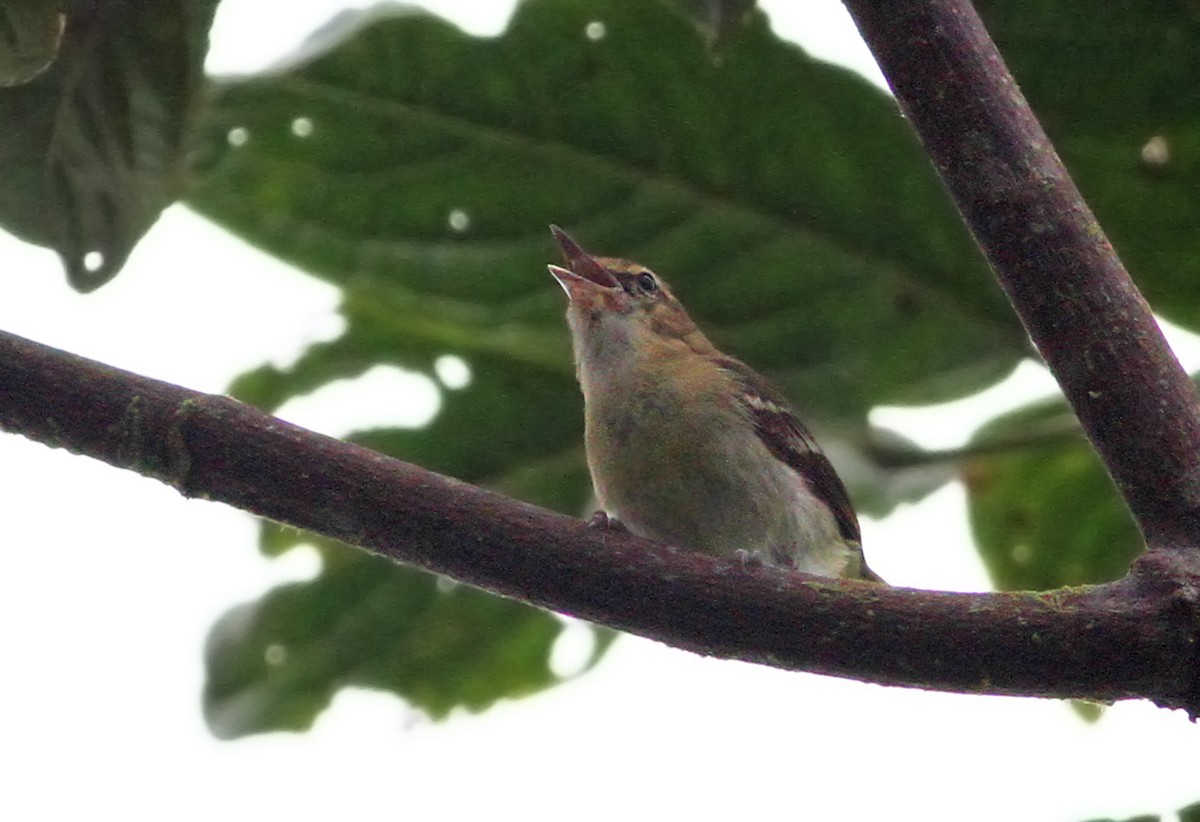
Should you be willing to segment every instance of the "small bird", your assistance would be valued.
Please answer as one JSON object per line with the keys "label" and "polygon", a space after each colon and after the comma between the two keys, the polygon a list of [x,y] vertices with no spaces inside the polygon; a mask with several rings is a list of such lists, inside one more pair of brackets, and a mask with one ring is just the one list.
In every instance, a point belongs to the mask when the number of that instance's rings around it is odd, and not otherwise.
{"label": "small bird", "polygon": [[601,510],[593,521],[621,526],[636,535],[715,556],[729,556],[818,575],[882,581],[865,564],[858,521],[845,487],[817,443],[781,395],[751,368],[714,348],[658,275],[643,266],[622,259],[591,256],[557,226],[550,226],[567,266],[547,266],[570,300],[567,313],[579,381],[585,401],[585,446],[590,473]]}

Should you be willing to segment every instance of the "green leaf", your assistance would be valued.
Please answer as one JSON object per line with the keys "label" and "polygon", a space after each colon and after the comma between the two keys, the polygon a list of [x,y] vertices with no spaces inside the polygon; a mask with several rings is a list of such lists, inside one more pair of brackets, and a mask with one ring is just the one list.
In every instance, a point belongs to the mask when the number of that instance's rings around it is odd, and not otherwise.
{"label": "green leaf", "polygon": [[[190,202],[229,229],[348,290],[346,298],[394,306],[387,330],[466,352],[483,347],[538,366],[569,370],[560,296],[543,272],[556,255],[545,226],[557,220],[594,251],[636,258],[663,273],[717,342],[776,378],[813,415],[860,420],[875,403],[943,400],[986,385],[1011,368],[1026,349],[1025,339],[891,100],[855,76],[815,61],[771,35],[761,15],[754,14],[715,63],[686,19],[657,4],[545,0],[523,4],[503,38],[478,40],[426,15],[368,16],[337,48],[290,72],[221,84],[207,134],[206,173]],[[604,22],[605,36],[591,41],[584,31],[592,21]]]}
{"label": "green leaf", "polygon": [[307,729],[340,687],[357,686],[391,690],[433,717],[443,717],[457,706],[478,712],[499,699],[532,693],[558,681],[547,661],[562,624],[548,613],[446,581],[343,546],[321,542],[325,567],[318,581],[288,585],[272,591],[259,602],[229,611],[213,629],[207,653],[209,675],[204,694],[204,711],[210,727],[220,738],[233,738],[258,732]]}
{"label": "green leaf", "polygon": [[[190,204],[252,242],[343,288],[347,331],[341,339],[311,348],[291,369],[259,368],[235,382],[234,394],[266,409],[383,362],[427,373],[440,354],[462,356],[474,375],[469,387],[442,393],[443,407],[427,429],[360,431],[351,439],[418,464],[570,513],[585,513],[590,490],[582,452],[582,412],[563,315],[563,297],[544,270],[557,256],[546,227],[563,223],[595,252],[635,257],[665,274],[717,343],[768,372],[803,408],[839,431],[862,429],[867,410],[884,401],[932,401],[977,389],[1009,370],[1027,343],[891,100],[845,71],[820,64],[771,35],[761,14],[747,15],[715,59],[689,18],[663,4],[542,0],[524,3],[502,38],[475,39],[424,13],[345,13],[304,49],[305,61],[271,75],[220,82],[205,132],[202,172]],[[307,725],[342,680],[335,664],[314,667],[296,687],[279,687],[262,658],[269,633],[255,630],[240,639],[217,633],[209,664],[215,703],[235,705],[235,731]],[[288,609],[330,613],[327,629],[290,638],[295,655],[332,659],[328,636],[379,658],[396,657],[388,636],[407,632],[384,619],[360,620],[340,581],[327,570],[313,582],[286,590]],[[498,678],[488,700],[544,686],[545,659],[531,654],[523,677]],[[466,697],[451,684],[441,703],[383,675],[374,680],[438,716]],[[455,594],[443,603],[435,586],[421,590],[425,607],[447,619],[474,602]],[[379,585],[409,591],[411,573],[362,559]],[[278,553],[300,539],[265,526],[264,549]],[[282,606],[277,592],[248,612],[268,622]],[[512,610],[513,628],[543,615]],[[612,635],[596,631],[597,659]],[[410,658],[405,671],[412,677],[425,658]],[[882,508],[893,493],[868,494]],[[221,733],[229,724],[220,711],[212,714]],[[489,678],[486,654],[474,679]]]}
{"label": "green leaf", "polygon": [[182,191],[200,95],[207,34],[217,0],[166,0],[152,3],[116,2],[70,4],[60,54],[48,70],[20,87],[0,89],[0,155],[0,225],[26,241],[54,248],[60,255],[71,284],[81,292],[97,288],[117,274],[137,241]]}
{"label": "green leaf", "polygon": [[[1104,4],[1104,14],[1096,14],[1096,5],[1088,0],[980,0],[978,7],[1007,62],[1098,219],[1155,310],[1175,322],[1200,330],[1200,306],[1195,286],[1200,274],[1200,255],[1196,255],[1196,226],[1200,218],[1200,60],[1200,17],[1191,3],[1115,0]],[[1097,75],[1100,66],[1125,66],[1127,70]]]}
{"label": "green leaf", "polygon": [[738,27],[746,21],[756,6],[755,0],[667,0],[668,4],[675,7],[690,19],[715,53],[719,52],[733,37]]}
{"label": "green leaf", "polygon": [[47,68],[57,56],[66,22],[61,0],[5,0],[0,6],[0,87],[19,85],[31,80]]}
{"label": "green leaf", "polygon": [[[506,358],[480,354],[470,360],[473,375],[470,383],[460,390],[443,390],[440,411],[430,425],[417,430],[397,428],[360,432],[350,438],[362,444],[470,482],[510,492],[523,487],[523,499],[570,514],[580,514],[587,499],[586,469],[582,452],[583,424],[578,389],[570,373],[532,368]],[[233,392],[242,401],[273,408],[289,391],[334,379],[355,376],[378,361],[430,372],[434,358],[446,349],[413,342],[392,352],[374,349],[361,333],[372,325],[351,321],[351,330],[339,340],[310,349],[292,369],[283,372],[266,366],[235,382]],[[526,475],[540,471],[548,475],[536,480]],[[545,491],[533,490],[545,484]]]}
{"label": "green leaf", "polygon": [[[970,521],[982,557],[997,588],[1009,590],[1039,590],[1119,579],[1142,549],[1142,539],[1091,445],[1080,434],[1058,441],[974,456],[964,466]],[[980,431],[977,442],[1026,438],[1036,440],[1039,429],[1059,430],[1070,413],[1061,399],[1031,406],[1000,418]]]}
{"label": "green leaf", "polygon": [[[266,730],[308,727],[336,689],[346,684],[366,684],[394,692],[436,718],[458,705],[477,711],[499,699],[523,696],[559,681],[547,672],[558,621],[545,612],[469,589],[442,590],[431,575],[342,548],[333,573],[328,568],[316,580],[268,594],[262,601],[236,609],[221,622],[239,628],[239,634],[218,626],[210,643],[207,715],[217,735],[238,735]],[[475,376],[464,389],[444,392],[441,411],[430,426],[420,430],[382,429],[358,433],[354,441],[557,510],[576,514],[583,510],[589,494],[577,394],[569,376],[524,368],[504,360],[481,359],[473,363]],[[235,388],[241,398],[266,404],[281,397],[285,389],[354,374],[383,353],[355,334],[368,324],[352,324],[352,331],[340,340],[314,348],[287,374],[266,367],[242,379]],[[289,620],[320,623],[319,630],[289,636],[287,646],[312,663],[283,670],[263,663],[264,649],[278,642],[276,625]],[[374,611],[364,620],[345,584],[345,579],[370,579],[382,598],[419,596],[415,603]],[[333,642],[358,648],[365,657],[393,659],[393,666],[375,671],[369,680],[347,680],[346,661],[325,647]],[[262,549],[273,556],[300,544],[316,541],[330,557],[337,546],[270,523],[263,523]],[[421,655],[411,655],[407,637],[429,621],[475,625],[469,644],[456,632],[427,631],[421,640]],[[611,643],[613,631],[589,625],[595,651],[588,666],[596,663]],[[429,367],[428,357],[415,347],[401,357],[384,357],[400,365]],[[564,405],[556,409],[546,398],[558,398]]]}

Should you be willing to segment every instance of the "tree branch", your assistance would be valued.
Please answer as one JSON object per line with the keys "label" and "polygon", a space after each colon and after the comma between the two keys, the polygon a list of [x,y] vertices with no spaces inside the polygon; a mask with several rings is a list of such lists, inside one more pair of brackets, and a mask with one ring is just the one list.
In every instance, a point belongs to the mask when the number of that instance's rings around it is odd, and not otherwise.
{"label": "tree branch", "polygon": [[1200,570],[1200,417],[1194,387],[1171,352],[1140,292],[1136,289],[1013,80],[969,0],[846,0],[846,5],[933,162],[1030,335],[1063,390],[1136,519],[1151,549],[1184,551]]}
{"label": "tree branch", "polygon": [[0,333],[0,427],[166,481],[188,496],[217,500],[506,595],[706,654],[890,684],[979,693],[1111,699],[1141,697],[1200,716],[1200,665],[1195,638],[1200,620],[1200,576],[1195,563],[1200,507],[1200,420],[1191,386],[1027,107],[970,6],[961,0],[846,0],[853,14],[1022,319],[1105,461],[1153,548],[1120,583],[1038,594],[953,594],[911,591],[815,577],[682,552],[625,534],[591,530],[578,522],[293,426],[227,398],[199,395]]}
{"label": "tree branch", "polygon": [[234,400],[182,389],[0,333],[0,428],[165,481],[187,496],[220,501],[496,592],[704,654],[889,684],[978,693],[1113,699],[1144,697],[1200,715],[1200,682],[1193,639],[1200,616],[1193,575],[1135,572],[1121,583],[1040,594],[953,594],[895,589],[854,581],[831,580],[684,552],[621,533],[589,529],[583,523],[429,472],[403,462],[290,425]]}

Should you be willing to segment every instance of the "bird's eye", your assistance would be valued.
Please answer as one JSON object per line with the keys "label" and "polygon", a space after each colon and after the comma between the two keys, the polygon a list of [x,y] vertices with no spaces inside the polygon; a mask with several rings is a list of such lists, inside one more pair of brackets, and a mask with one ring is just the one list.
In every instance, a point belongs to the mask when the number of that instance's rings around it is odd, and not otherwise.
{"label": "bird's eye", "polygon": [[659,286],[654,276],[646,271],[637,276],[636,283],[638,288],[642,293],[647,295],[657,293]]}

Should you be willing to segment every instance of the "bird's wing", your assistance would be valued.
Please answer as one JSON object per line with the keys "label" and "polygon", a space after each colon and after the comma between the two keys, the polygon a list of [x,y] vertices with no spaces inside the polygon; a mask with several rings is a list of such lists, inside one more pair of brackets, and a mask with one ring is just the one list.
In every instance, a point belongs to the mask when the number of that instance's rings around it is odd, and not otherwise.
{"label": "bird's wing", "polygon": [[740,398],[754,423],[759,438],[773,455],[799,474],[807,483],[812,492],[826,503],[836,518],[842,536],[856,543],[861,543],[861,534],[856,514],[842,481],[812,435],[780,393],[761,376],[743,363],[733,358],[721,357],[715,363],[734,378],[742,389]]}

